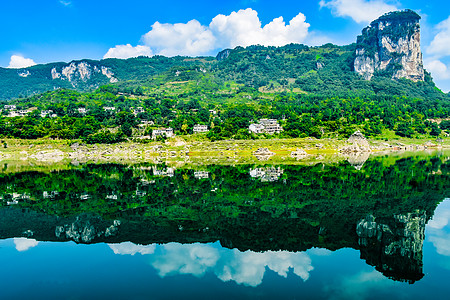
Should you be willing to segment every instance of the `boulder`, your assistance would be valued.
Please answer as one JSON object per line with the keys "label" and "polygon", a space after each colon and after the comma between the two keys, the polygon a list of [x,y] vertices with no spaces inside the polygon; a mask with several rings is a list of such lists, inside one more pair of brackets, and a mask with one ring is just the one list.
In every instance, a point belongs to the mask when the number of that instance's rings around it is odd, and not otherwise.
{"label": "boulder", "polygon": [[298,148],[297,147],[296,151],[292,151],[290,155],[291,155],[292,158],[300,159],[305,157],[308,156],[308,153],[302,149]]}

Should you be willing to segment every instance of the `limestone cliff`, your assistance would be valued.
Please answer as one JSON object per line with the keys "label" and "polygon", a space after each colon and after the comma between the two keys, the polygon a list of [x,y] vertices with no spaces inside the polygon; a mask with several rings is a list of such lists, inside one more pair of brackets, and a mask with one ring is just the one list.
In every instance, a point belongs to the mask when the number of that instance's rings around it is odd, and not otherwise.
{"label": "limestone cliff", "polygon": [[416,213],[409,213],[405,215],[396,215],[392,218],[376,218],[372,215],[369,215],[358,222],[356,229],[362,258],[366,259],[367,263],[376,266],[376,269],[394,280],[405,281],[412,283],[420,279],[424,276],[423,271],[423,243],[425,236],[425,230],[426,216],[424,212],[417,211]]}
{"label": "limestone cliff", "polygon": [[406,78],[415,81],[424,81],[424,72],[422,58],[422,54],[420,48],[420,26],[419,24],[420,16],[416,13],[410,10],[387,13],[374,21],[367,27],[363,29],[362,34],[357,38],[356,55],[354,66],[355,71],[363,76],[366,80],[370,80],[375,73],[391,76],[393,79]]}

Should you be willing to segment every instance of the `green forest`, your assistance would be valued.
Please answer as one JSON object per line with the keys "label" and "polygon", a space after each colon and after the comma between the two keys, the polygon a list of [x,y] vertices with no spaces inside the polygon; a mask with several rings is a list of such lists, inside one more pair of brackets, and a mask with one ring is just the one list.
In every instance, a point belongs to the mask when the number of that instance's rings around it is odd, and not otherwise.
{"label": "green forest", "polygon": [[[438,90],[427,72],[423,82],[415,82],[406,79],[392,80],[389,74],[376,74],[372,80],[367,81],[353,71],[355,44],[347,46],[337,46],[329,44],[319,47],[291,44],[281,47],[250,46],[221,51],[216,58],[156,57],[143,57],[125,60],[110,59],[99,62],[85,61],[98,69],[106,64],[121,81],[113,84],[103,80],[95,81],[99,73],[83,84],[92,85],[83,89],[80,85],[70,86],[69,82],[63,80],[62,88],[27,97],[0,101],[0,137],[30,139],[42,138],[81,139],[87,143],[112,143],[149,136],[154,128],[172,127],[176,135],[191,135],[195,124],[207,125],[209,130],[206,136],[209,140],[311,137],[347,137],[356,130],[360,130],[367,136],[383,138],[386,133],[400,137],[445,137],[449,134],[450,96]],[[275,135],[249,133],[248,128],[250,124],[264,118],[276,119],[284,130]],[[10,112],[5,105],[16,105],[17,110],[28,110],[25,116],[9,117]],[[0,85],[11,90],[22,85],[12,81]],[[41,70],[52,68],[53,64],[31,67]],[[48,116],[41,115],[41,111],[52,111]],[[0,75],[3,79],[16,77]],[[78,109],[87,109],[82,114]]]}

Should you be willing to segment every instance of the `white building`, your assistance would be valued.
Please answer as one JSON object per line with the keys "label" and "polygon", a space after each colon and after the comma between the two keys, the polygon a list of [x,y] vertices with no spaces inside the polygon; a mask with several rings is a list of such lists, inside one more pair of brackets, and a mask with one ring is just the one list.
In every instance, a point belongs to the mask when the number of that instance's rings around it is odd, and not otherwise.
{"label": "white building", "polygon": [[5,105],[4,108],[6,110],[16,110],[16,105]]}
{"label": "white building", "polygon": [[271,182],[278,181],[280,176],[283,174],[284,170],[279,167],[278,168],[272,167],[268,167],[266,168],[257,168],[250,170],[249,175],[253,178],[260,178],[261,182]]}
{"label": "white building", "polygon": [[139,113],[143,113],[146,111],[142,108],[144,107],[138,107],[134,109],[133,110],[133,114],[136,115],[141,114]]}
{"label": "white building", "polygon": [[258,124],[251,124],[249,127],[249,132],[260,133],[264,133],[273,134],[275,133],[279,134],[283,129],[279,124],[277,120],[275,119],[260,119]]}
{"label": "white building", "polygon": [[194,173],[194,177],[197,179],[205,179],[209,178],[209,172],[207,171],[195,171]]}
{"label": "white building", "polygon": [[56,114],[53,113],[53,110],[43,110],[45,111],[41,111],[40,116],[43,118],[47,117],[45,116],[56,117]]}
{"label": "white building", "polygon": [[196,124],[195,126],[194,124],[193,132],[195,133],[208,132],[209,130],[208,131],[208,127],[209,126],[205,125]]}
{"label": "white building", "polygon": [[162,136],[168,138],[172,137],[174,136],[173,129],[171,128],[164,128],[160,129],[156,129],[152,131],[152,139],[156,139],[158,136]]}
{"label": "white building", "polygon": [[83,114],[83,115],[87,113],[87,112],[86,108],[82,107],[78,108],[77,110],[79,114]]}
{"label": "white building", "polygon": [[116,108],[114,107],[105,107],[107,106],[103,107],[103,110],[108,111],[112,111],[110,112],[115,111]]}

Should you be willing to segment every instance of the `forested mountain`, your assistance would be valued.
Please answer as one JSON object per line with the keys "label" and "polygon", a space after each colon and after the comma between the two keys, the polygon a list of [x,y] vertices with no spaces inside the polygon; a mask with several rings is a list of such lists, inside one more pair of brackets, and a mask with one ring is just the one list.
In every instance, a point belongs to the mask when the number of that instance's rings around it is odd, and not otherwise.
{"label": "forested mountain", "polygon": [[175,57],[169,58],[161,56],[132,58],[125,60],[120,59],[88,60],[38,65],[22,69],[10,69],[0,68],[0,100],[24,97],[61,88],[73,89],[79,91],[92,91],[103,85],[110,84],[132,86],[152,86],[174,81],[198,81],[205,80],[219,85],[236,83],[265,91],[292,91],[298,93],[332,96],[353,96],[388,95],[406,96],[425,99],[449,99],[448,95],[443,93],[435,86],[429,73],[423,70],[422,59],[420,51],[420,36],[419,15],[408,10],[384,15],[367,27],[358,38],[357,43],[346,46],[337,46],[329,43],[316,48],[298,44],[291,44],[281,47],[250,46],[223,50],[215,57]]}

